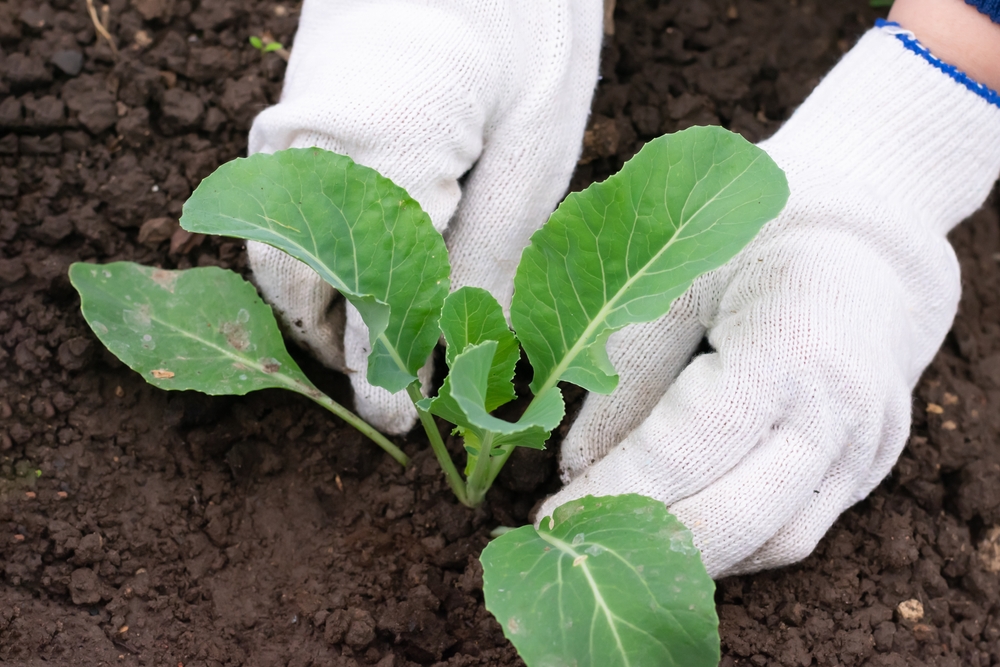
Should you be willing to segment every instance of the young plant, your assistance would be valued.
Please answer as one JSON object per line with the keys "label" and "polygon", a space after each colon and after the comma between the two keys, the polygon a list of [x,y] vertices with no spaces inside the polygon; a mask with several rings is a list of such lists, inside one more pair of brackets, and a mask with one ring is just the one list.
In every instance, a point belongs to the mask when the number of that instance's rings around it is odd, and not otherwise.
{"label": "young plant", "polygon": [[[515,276],[509,329],[500,304],[485,290],[466,287],[449,294],[447,249],[425,213],[400,187],[348,158],[317,149],[294,149],[232,161],[205,179],[185,205],[181,225],[188,230],[267,242],[309,265],[358,309],[371,333],[367,380],[392,392],[408,392],[452,490],[464,505],[479,505],[515,446],[541,448],[565,414],[559,382],[569,381],[595,392],[611,392],[618,381],[605,349],[609,335],[629,324],[655,320],[701,274],[727,262],[784,206],[788,192],[783,173],[761,150],[721,128],[694,128],[649,142],[615,177],[568,196],[526,248]],[[528,664],[717,665],[718,643],[712,589],[688,532],[656,501],[635,496],[583,499],[563,506],[537,530],[528,526],[501,536],[483,552],[485,601]],[[285,387],[309,397],[360,429],[404,465],[405,455],[368,425],[313,387],[285,351],[271,312],[239,277],[213,268],[174,272],[121,263],[102,266],[75,264],[70,278],[80,292],[84,315],[103,343],[157,387],[240,394],[263,387]],[[514,398],[512,379],[522,346],[531,364],[533,400],[515,423],[490,414]],[[443,333],[449,372],[436,396],[424,399],[416,374]],[[464,479],[445,447],[433,415],[450,422],[464,439],[467,460]]]}
{"label": "young plant", "polygon": [[266,40],[256,35],[251,35],[249,38],[249,43],[263,55],[269,53],[285,49],[280,42]]}

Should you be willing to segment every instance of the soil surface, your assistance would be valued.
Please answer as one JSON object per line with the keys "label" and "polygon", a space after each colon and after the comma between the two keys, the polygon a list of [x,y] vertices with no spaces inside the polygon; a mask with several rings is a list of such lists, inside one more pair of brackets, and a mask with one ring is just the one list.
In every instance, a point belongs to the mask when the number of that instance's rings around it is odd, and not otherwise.
{"label": "soil surface", "polygon": [[[182,203],[200,179],[221,163],[244,153],[250,120],[279,94],[285,63],[277,53],[261,54],[247,43],[254,34],[292,45],[299,5],[253,0],[110,0],[106,18],[118,55],[96,32],[84,0],[0,1],[0,665],[320,666],[521,665],[483,604],[478,556],[494,525],[522,523],[537,500],[558,486],[553,453],[519,452],[480,511],[466,510],[451,497],[419,432],[399,441],[415,462],[405,471],[338,420],[300,397],[269,391],[236,399],[156,391],[102,350],[81,319],[66,273],[69,262],[129,260],[170,268],[212,264],[245,271],[241,243],[186,234],[176,226]],[[718,582],[724,665],[1000,666],[1000,212],[994,200],[953,233],[965,280],[960,316],[915,395],[913,436],[890,480],[839,520],[812,557],[796,567]],[[611,174],[649,138],[696,124],[720,123],[756,141],[772,133],[877,15],[866,0],[619,0],[575,189]],[[346,379],[307,363],[307,371],[340,400],[351,401]]]}

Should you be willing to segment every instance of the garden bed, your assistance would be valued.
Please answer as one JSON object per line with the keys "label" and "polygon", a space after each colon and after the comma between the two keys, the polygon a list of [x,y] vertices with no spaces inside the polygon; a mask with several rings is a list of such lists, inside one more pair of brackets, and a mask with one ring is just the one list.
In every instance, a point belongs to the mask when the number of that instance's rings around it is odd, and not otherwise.
{"label": "garden bed", "polygon": [[[0,7],[0,665],[343,666],[466,665],[513,666],[521,663],[482,603],[479,555],[493,526],[523,524],[536,501],[559,486],[553,452],[518,451],[479,511],[456,502],[418,430],[398,441],[415,462],[405,471],[359,434],[304,398],[268,391],[233,399],[160,392],[102,351],[84,323],[65,273],[71,261],[127,259],[174,269],[207,264],[246,270],[240,243],[180,232],[175,221],[190,190],[219,164],[243,153],[251,117],[277,98],[285,65],[278,53],[261,54],[247,42],[255,34],[292,44],[298,5],[236,0],[113,0],[108,13],[119,56],[96,35],[83,0],[6,0]],[[964,289],[959,319],[915,395],[913,436],[893,475],[870,498],[843,515],[809,560],[791,568],[718,582],[724,665],[1000,666],[1000,530],[1000,431],[1000,210],[993,200],[952,235],[962,265]],[[837,3],[779,0],[619,2],[613,36],[608,37],[583,160],[572,183],[575,190],[615,172],[647,139],[696,124],[720,123],[756,141],[772,133],[877,15],[864,0]],[[331,396],[349,403],[347,380],[302,358],[306,370]],[[924,618],[906,621],[895,608],[910,598],[922,602]]]}

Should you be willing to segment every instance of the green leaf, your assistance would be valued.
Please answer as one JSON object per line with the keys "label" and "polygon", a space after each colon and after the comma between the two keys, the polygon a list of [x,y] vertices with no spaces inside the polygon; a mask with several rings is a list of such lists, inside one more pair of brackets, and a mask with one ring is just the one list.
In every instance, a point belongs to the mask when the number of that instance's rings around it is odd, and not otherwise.
{"label": "green leaf", "polygon": [[257,49],[263,49],[263,44],[262,40],[259,36],[253,35],[249,37],[249,41],[252,46]]}
{"label": "green leaf", "polygon": [[514,334],[510,331],[500,305],[489,292],[481,288],[463,287],[447,296],[441,315],[440,326],[446,341],[446,359],[449,367],[453,366],[455,357],[470,346],[492,340],[498,343],[491,366],[485,400],[485,411],[490,412],[516,397],[512,382],[516,365],[520,355],[520,349]]}
{"label": "green leaf", "polygon": [[636,494],[596,498],[591,495],[559,507],[554,514],[554,528],[546,517],[538,531],[529,525],[509,532],[491,542],[481,554],[486,608],[492,612],[528,667],[640,667],[715,667],[721,658],[713,583],[702,564],[689,532],[657,501]]}
{"label": "green leaf", "polygon": [[717,127],[696,127],[651,141],[614,176],[566,198],[543,228],[533,235],[517,269],[511,313],[512,325],[534,368],[533,392],[539,393],[563,379],[595,392],[611,393],[618,381],[606,351],[607,336],[628,324],[655,320],[666,313],[671,302],[685,291],[697,276],[721,266],[743,248],[765,223],[778,215],[787,201],[788,189],[784,174],[764,152],[737,135]]}
{"label": "green leaf", "polygon": [[82,314],[103,344],[122,361],[156,387],[174,390],[195,390],[209,394],[244,394],[259,389],[276,387],[290,389],[311,396],[319,394],[287,352],[270,307],[261,301],[254,287],[233,272],[214,267],[197,268],[184,271],[168,271],[126,262],[101,265],[75,263],[69,268],[70,281],[80,294]]}
{"label": "green leaf", "polygon": [[491,450],[502,445],[517,445],[541,449],[553,428],[558,425],[565,413],[561,394],[557,387],[535,398],[532,404],[516,424],[491,416],[484,406],[493,361],[498,347],[497,341],[487,341],[476,345],[471,345],[455,357],[449,372],[437,396],[419,401],[418,406],[457,425],[461,430],[475,434],[475,443],[485,442],[490,434]]}
{"label": "green leaf", "polygon": [[556,386],[534,397],[530,404],[516,424],[524,430],[515,430],[511,432],[497,432],[493,440],[494,449],[510,445],[523,446],[538,449],[543,449],[551,431],[559,425],[565,415],[565,404],[561,392]]}
{"label": "green leaf", "polygon": [[280,42],[271,42],[264,47],[263,52],[268,53],[280,50],[284,47]]}
{"label": "green leaf", "polygon": [[[492,437],[490,457],[504,456],[502,448],[509,446],[522,446],[537,449],[544,449],[546,443],[551,434],[552,429],[560,423],[565,414],[565,405],[560,391],[556,388],[548,391],[530,404],[517,424],[518,428],[505,433],[490,431]],[[464,447],[468,455],[465,472],[467,476],[471,475],[481,450],[481,439],[488,432],[477,425],[469,425],[466,420],[467,427],[456,427],[464,441]],[[487,491],[491,482],[486,482],[482,492]]]}
{"label": "green leaf", "polygon": [[270,244],[303,261],[340,292],[357,308],[370,330],[372,351],[368,363],[368,380],[395,393],[412,383],[438,340],[438,317],[449,286],[447,252],[442,238],[420,206],[405,191],[371,169],[355,164],[350,158],[319,149],[286,149],[270,155],[260,154],[226,163],[203,181],[184,206],[181,225],[189,231],[240,237]]}
{"label": "green leaf", "polygon": [[497,341],[487,341],[478,345],[470,346],[456,356],[450,365],[449,372],[436,397],[423,399],[417,406],[463,428],[473,428],[473,419],[479,419],[491,425],[495,422],[506,423],[489,415],[484,406],[490,370],[497,345]]}

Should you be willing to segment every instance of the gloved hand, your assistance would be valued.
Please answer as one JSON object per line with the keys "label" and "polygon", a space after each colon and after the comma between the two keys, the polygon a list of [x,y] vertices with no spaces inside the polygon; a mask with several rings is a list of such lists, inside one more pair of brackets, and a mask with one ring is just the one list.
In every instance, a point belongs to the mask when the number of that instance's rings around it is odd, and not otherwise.
{"label": "gloved hand", "polygon": [[[513,272],[532,232],[542,224],[564,194],[581,149],[581,140],[597,75],[602,32],[602,0],[422,0],[309,0],[305,1],[280,103],[258,115],[250,132],[249,153],[272,152],[285,148],[315,146],[344,154],[392,179],[419,202],[439,230],[445,232],[452,265],[452,288],[471,284],[487,289],[507,307],[511,297]],[[358,413],[384,433],[406,433],[417,416],[405,391],[395,395],[367,383],[368,331],[353,307],[337,308],[337,294],[309,268],[270,246],[250,242],[247,251],[257,285],[284,322],[287,333],[326,364],[350,373]]]}
{"label": "gloved hand", "polygon": [[[609,341],[610,356],[622,379],[611,396],[590,395],[562,446],[561,471],[567,486],[541,506],[540,518],[574,497],[635,492],[662,500],[692,531],[711,576],[718,577],[780,566],[805,558],[841,512],[866,496],[890,471],[909,435],[912,389],[949,330],[960,295],[959,265],[944,235],[983,203],[1000,171],[1000,101],[959,82],[906,45],[889,26],[866,34],[776,135],[762,146],[787,173],[791,195],[786,210],[729,264],[699,279],[662,320],[620,331]],[[705,334],[715,351],[690,359]]]}

